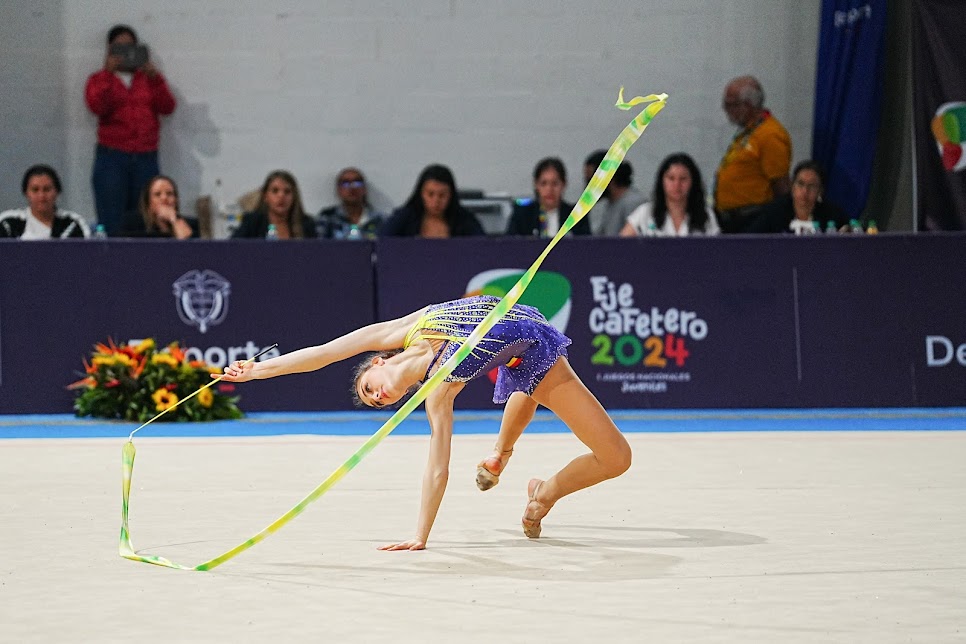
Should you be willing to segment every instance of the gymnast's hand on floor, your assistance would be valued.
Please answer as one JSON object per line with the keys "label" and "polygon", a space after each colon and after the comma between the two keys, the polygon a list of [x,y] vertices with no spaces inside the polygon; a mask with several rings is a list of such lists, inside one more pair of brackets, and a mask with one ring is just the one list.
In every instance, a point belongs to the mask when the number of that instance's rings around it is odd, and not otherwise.
{"label": "gymnast's hand on floor", "polygon": [[[233,382],[245,382],[251,380],[254,376],[253,371],[256,364],[252,362],[246,363],[243,361],[235,361],[226,366],[224,370],[223,380]],[[219,377],[215,374],[212,374],[212,378]]]}
{"label": "gymnast's hand on floor", "polygon": [[424,550],[426,546],[425,541],[417,537],[403,542],[381,546],[377,549],[388,551],[408,550],[409,551]]}

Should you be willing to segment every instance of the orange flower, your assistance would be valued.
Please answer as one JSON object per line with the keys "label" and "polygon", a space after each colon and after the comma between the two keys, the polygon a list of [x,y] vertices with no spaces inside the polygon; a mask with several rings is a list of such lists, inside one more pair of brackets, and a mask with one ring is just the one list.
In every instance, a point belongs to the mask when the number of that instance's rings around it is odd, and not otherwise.
{"label": "orange flower", "polygon": [[88,376],[68,385],[67,388],[72,390],[84,387],[88,388],[88,389],[96,387],[96,380],[92,377]]}
{"label": "orange flower", "polygon": [[185,352],[175,343],[171,343],[168,348],[172,356],[179,362],[183,362],[185,358]]}
{"label": "orange flower", "polygon": [[157,390],[152,394],[152,398],[156,405],[156,411],[164,411],[177,405],[179,401],[179,399],[177,395],[163,388]]}
{"label": "orange flower", "polygon": [[132,367],[130,374],[133,379],[138,379],[145,367],[147,363],[147,357],[142,357],[139,363]]}

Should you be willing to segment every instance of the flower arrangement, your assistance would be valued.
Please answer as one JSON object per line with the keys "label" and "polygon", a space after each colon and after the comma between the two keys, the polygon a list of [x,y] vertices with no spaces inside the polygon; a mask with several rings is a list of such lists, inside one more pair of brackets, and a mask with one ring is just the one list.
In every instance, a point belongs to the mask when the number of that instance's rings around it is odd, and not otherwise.
{"label": "flower arrangement", "polygon": [[[159,349],[154,340],[149,338],[134,346],[117,347],[110,339],[107,344],[96,343],[90,362],[84,360],[86,376],[68,387],[81,391],[73,404],[77,415],[145,422],[165,410],[176,406],[181,399],[189,396],[211,380],[210,374],[221,372],[200,361],[187,361],[184,350],[175,342]],[[206,389],[160,417],[158,421],[207,421],[239,418],[243,415],[236,405],[238,398],[226,395],[235,388],[229,383],[220,383]]]}

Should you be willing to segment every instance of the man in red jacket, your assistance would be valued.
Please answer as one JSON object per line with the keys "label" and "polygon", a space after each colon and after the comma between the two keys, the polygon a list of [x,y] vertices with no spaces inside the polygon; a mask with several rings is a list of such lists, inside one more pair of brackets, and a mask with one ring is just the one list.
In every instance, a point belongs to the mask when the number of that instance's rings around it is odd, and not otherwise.
{"label": "man in red jacket", "polygon": [[152,178],[160,173],[158,162],[159,116],[171,114],[175,110],[176,102],[164,78],[142,51],[135,54],[132,49],[138,42],[136,33],[128,26],[118,25],[110,29],[104,68],[89,77],[85,89],[85,99],[88,107],[98,118],[97,144],[92,179],[98,222],[104,225],[109,235],[120,233],[120,223],[125,212],[135,208],[141,190]]}

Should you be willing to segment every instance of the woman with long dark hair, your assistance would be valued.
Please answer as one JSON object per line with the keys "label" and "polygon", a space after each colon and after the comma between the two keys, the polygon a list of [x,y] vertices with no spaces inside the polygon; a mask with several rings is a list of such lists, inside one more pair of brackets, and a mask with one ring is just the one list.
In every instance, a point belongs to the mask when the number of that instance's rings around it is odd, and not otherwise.
{"label": "woman with long dark hair", "polygon": [[270,173],[266,178],[261,189],[259,201],[255,210],[244,214],[241,223],[232,238],[265,238],[269,231],[270,226],[274,226],[278,239],[297,239],[317,237],[314,221],[305,213],[298,185],[294,176],[289,171],[277,170]]}
{"label": "woman with long dark hair", "polygon": [[714,212],[706,203],[704,186],[700,171],[692,158],[684,153],[676,153],[665,158],[660,165],[656,174],[652,201],[641,205],[630,213],[620,236],[664,236],[717,235],[721,232]]}
{"label": "woman with long dark hair", "polygon": [[379,236],[402,236],[432,238],[443,238],[461,236],[484,235],[484,230],[474,214],[460,205],[454,177],[450,169],[444,165],[434,164],[425,168],[420,174],[411,195],[403,206],[395,210],[383,225],[379,232]]}

